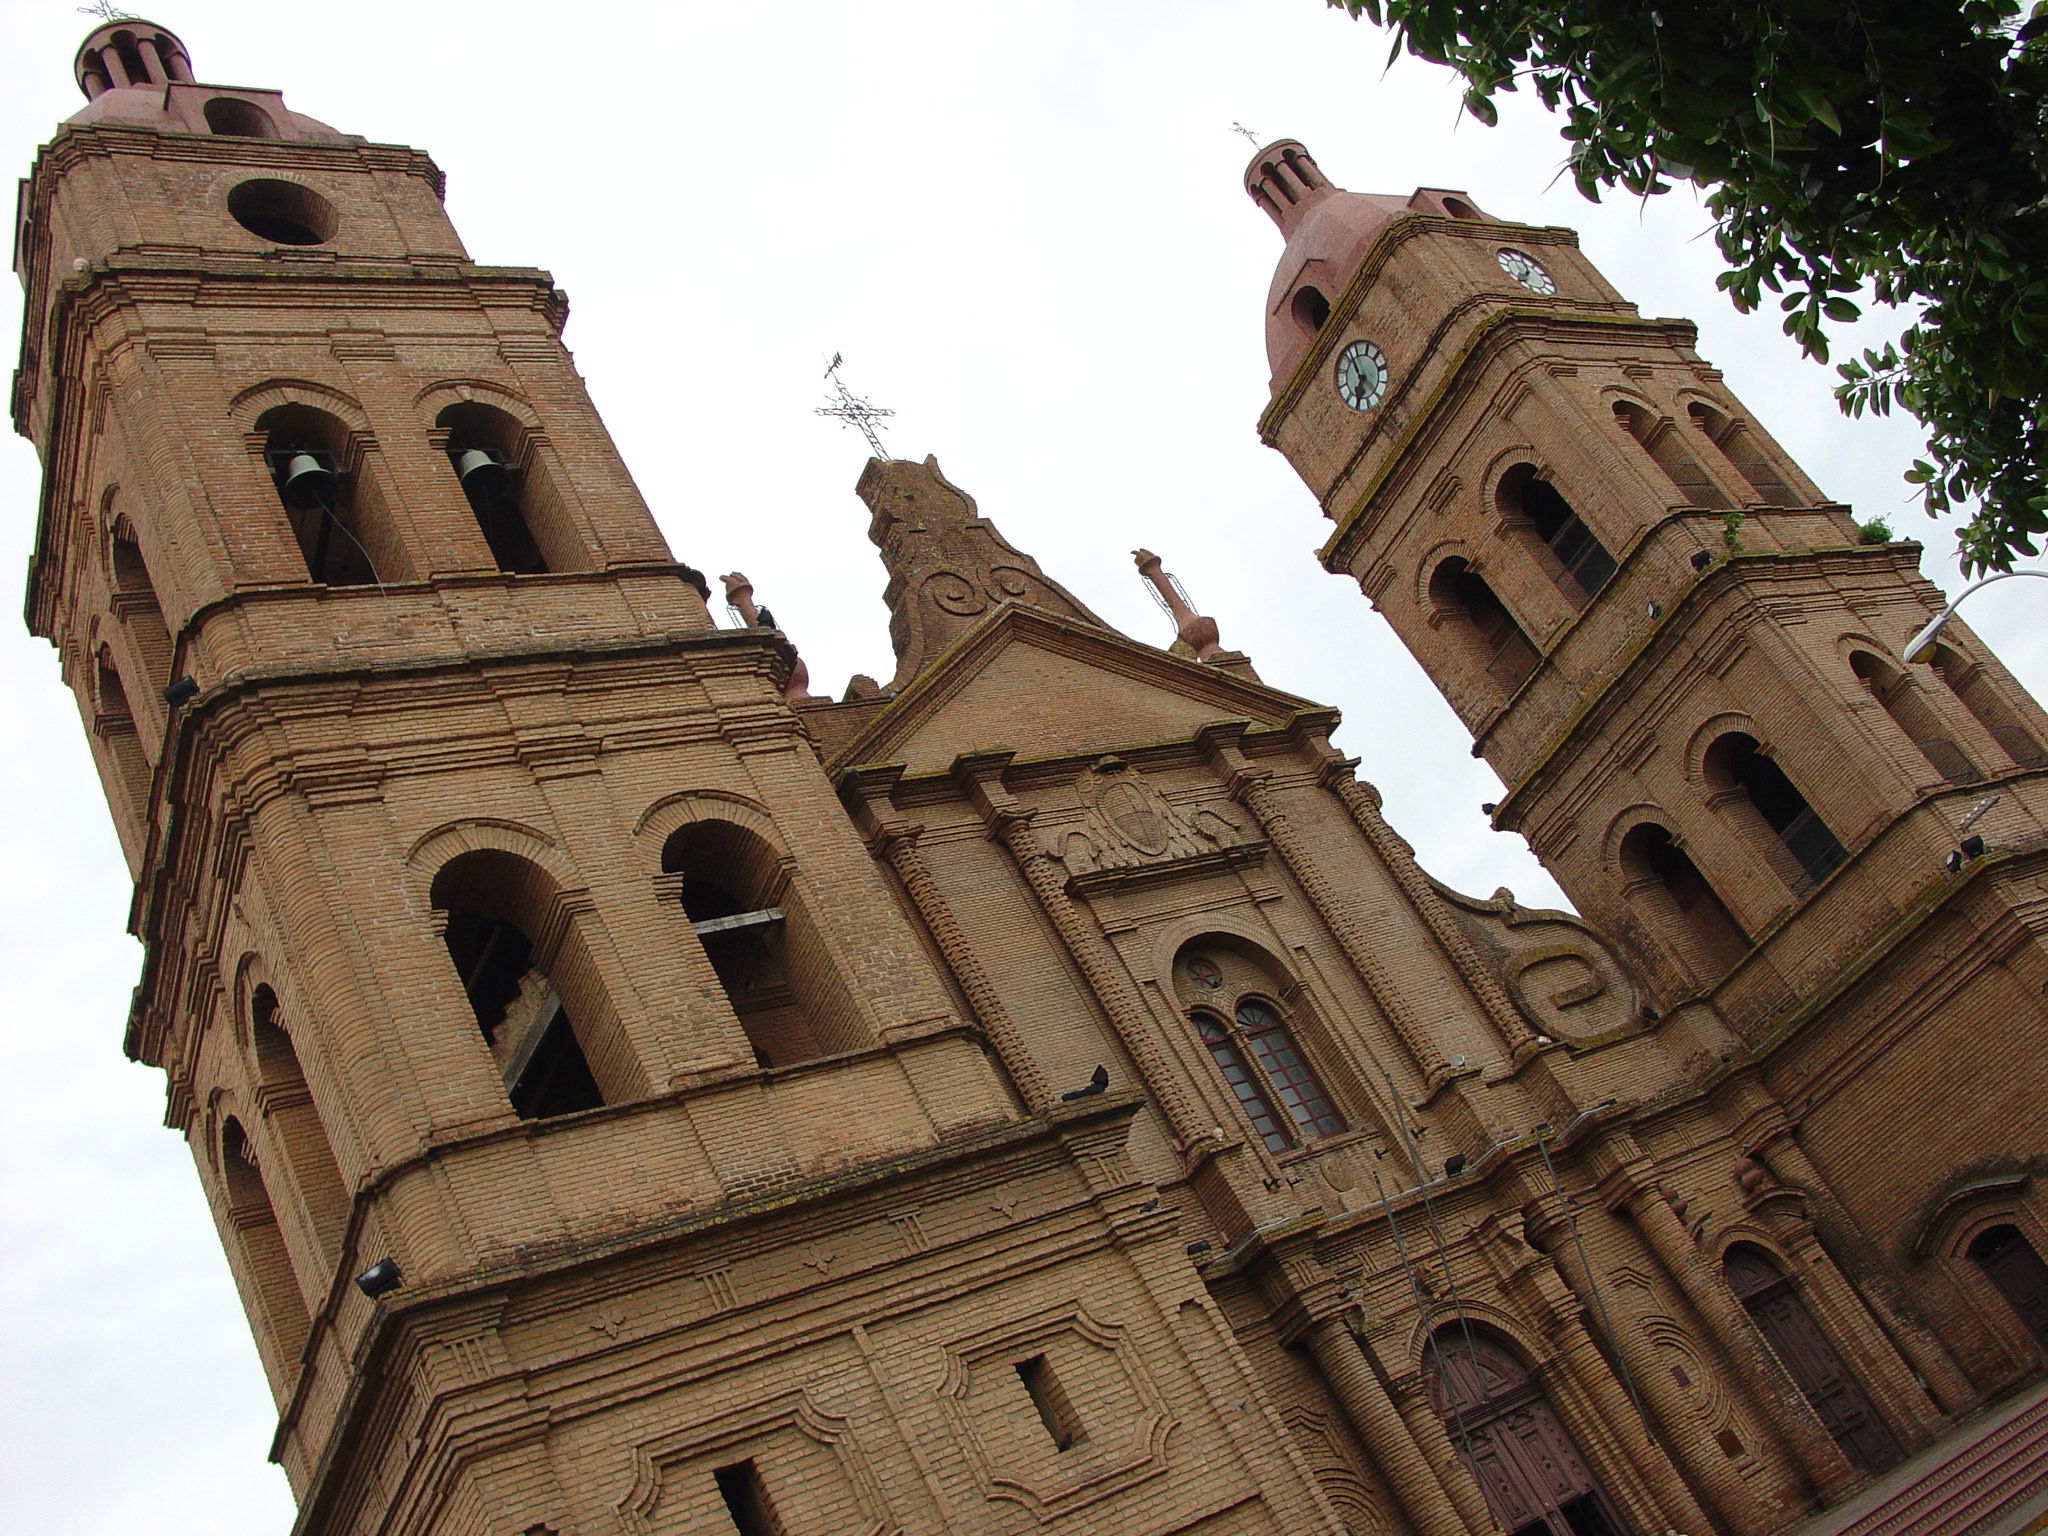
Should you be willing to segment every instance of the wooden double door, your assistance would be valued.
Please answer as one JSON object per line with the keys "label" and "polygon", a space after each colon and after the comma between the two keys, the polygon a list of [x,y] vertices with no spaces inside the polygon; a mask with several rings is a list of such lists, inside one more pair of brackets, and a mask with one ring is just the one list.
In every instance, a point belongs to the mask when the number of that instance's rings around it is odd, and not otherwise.
{"label": "wooden double door", "polygon": [[2013,1309],[2044,1353],[2048,1353],[2048,1266],[2015,1225],[1999,1225],[1984,1232],[1970,1244],[1969,1255]]}
{"label": "wooden double door", "polygon": [[1722,1268],[1730,1286],[1833,1439],[1853,1465],[1875,1475],[1903,1460],[1903,1450],[1866,1392],[1808,1310],[1791,1281],[1762,1250],[1745,1244],[1729,1249]]}
{"label": "wooden double door", "polygon": [[1454,1328],[1440,1334],[1432,1345],[1432,1399],[1463,1462],[1482,1490],[1491,1514],[1510,1536],[1621,1536],[1625,1528],[1556,1410],[1511,1348],[1484,1333]]}

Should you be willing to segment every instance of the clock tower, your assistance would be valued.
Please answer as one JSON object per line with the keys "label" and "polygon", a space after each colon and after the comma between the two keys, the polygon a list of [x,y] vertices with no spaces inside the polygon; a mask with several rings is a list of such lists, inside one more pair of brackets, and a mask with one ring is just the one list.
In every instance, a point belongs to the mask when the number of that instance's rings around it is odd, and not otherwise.
{"label": "clock tower", "polygon": [[1691,324],[1642,316],[1585,257],[1570,231],[1503,221],[1455,190],[1360,196],[1332,186],[1301,143],[1281,140],[1254,156],[1244,186],[1286,239],[1265,310],[1273,389],[1259,429],[1309,486],[1333,526],[1321,561],[1356,582],[1436,683],[1507,787],[1493,824],[1522,835],[1581,911],[1627,958],[1658,1036],[1685,1067],[1682,1090],[1731,1116],[1746,1159],[1807,1194],[1828,1248],[1947,1408],[2012,1378],[2018,1336],[2048,1320],[1992,1271],[2003,1243],[2041,1241],[2042,1104],[2048,1099],[2048,717],[1963,623],[1949,622],[1925,657],[1902,652],[1944,598],[1917,570],[1918,547],[1865,529],[1815,485],[1694,350]]}

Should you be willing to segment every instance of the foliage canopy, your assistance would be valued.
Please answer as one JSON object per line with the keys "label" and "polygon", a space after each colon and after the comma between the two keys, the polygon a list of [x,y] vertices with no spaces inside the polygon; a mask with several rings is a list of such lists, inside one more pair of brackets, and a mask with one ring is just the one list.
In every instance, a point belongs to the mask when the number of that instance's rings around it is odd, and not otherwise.
{"label": "foliage canopy", "polygon": [[1395,48],[1457,69],[1467,82],[1466,109],[1492,124],[1496,94],[1527,84],[1562,118],[1576,185],[1591,199],[1610,186],[1649,196],[1687,178],[1704,187],[1726,264],[1718,283],[1744,311],[1777,296],[1787,332],[1815,359],[1828,358],[1827,324],[1857,319],[1861,292],[1916,312],[1900,339],[1840,365],[1837,398],[1847,413],[1909,411],[1928,429],[1928,452],[1907,475],[1933,516],[1979,504],[1959,536],[1966,570],[2006,569],[2048,530],[2048,492],[2039,469],[2048,409],[2048,39],[2048,0],[2028,14],[2013,0],[1484,0],[1328,0],[1395,32]]}

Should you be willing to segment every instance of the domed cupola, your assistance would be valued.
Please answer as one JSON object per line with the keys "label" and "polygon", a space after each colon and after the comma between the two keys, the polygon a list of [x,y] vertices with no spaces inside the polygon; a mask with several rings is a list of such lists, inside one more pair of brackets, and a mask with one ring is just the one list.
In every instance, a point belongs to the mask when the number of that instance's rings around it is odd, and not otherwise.
{"label": "domed cupola", "polygon": [[278,91],[209,85],[197,82],[188,50],[175,34],[154,22],[125,16],[106,21],[87,35],[74,60],[74,77],[89,103],[67,121],[73,124],[144,128],[242,138],[343,142],[346,137],[326,125],[287,110]]}
{"label": "domed cupola", "polygon": [[1458,193],[1423,188],[1408,196],[1357,194],[1332,185],[1301,142],[1284,138],[1259,150],[1243,173],[1246,192],[1276,223],[1287,240],[1269,292],[1266,339],[1274,389],[1284,383],[1321,329],[1372,241],[1401,214],[1412,211],[1472,219],[1483,216]]}

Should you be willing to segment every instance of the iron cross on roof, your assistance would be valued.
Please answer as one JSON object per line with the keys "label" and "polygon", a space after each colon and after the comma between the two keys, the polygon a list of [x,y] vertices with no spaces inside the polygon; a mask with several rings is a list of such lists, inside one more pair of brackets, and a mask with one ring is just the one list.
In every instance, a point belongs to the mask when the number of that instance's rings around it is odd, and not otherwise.
{"label": "iron cross on roof", "polygon": [[893,410],[876,406],[867,400],[852,393],[838,374],[843,361],[841,354],[835,352],[825,373],[835,392],[831,404],[816,409],[816,414],[836,418],[844,425],[853,426],[860,430],[877,458],[889,458],[874,424],[879,420],[894,416]]}
{"label": "iron cross on roof", "polygon": [[97,17],[103,22],[138,19],[131,14],[112,4],[110,0],[97,0],[94,4],[74,7],[79,14]]}

